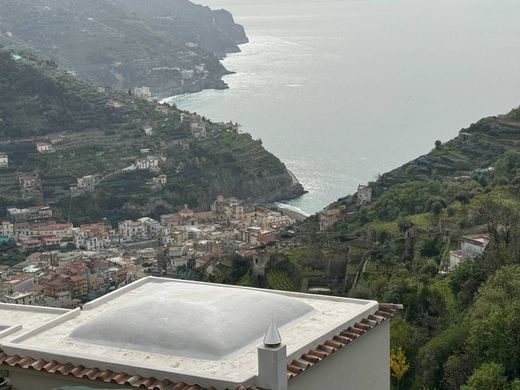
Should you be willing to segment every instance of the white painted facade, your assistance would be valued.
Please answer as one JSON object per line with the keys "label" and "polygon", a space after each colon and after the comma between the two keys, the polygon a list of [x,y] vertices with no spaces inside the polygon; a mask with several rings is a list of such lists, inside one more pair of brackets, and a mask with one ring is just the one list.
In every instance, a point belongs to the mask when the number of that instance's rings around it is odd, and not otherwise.
{"label": "white painted facade", "polygon": [[483,254],[490,240],[488,234],[479,234],[481,235],[463,236],[459,243],[459,250],[453,251],[450,252],[450,263],[449,268],[452,269],[459,265],[463,260],[468,259],[474,258]]}
{"label": "white painted facade", "polygon": [[147,228],[141,221],[135,221],[127,220],[119,223],[118,228],[119,233],[122,239],[126,241],[139,240],[147,237]]}
{"label": "white painted facade", "polygon": [[14,226],[11,222],[7,221],[4,221],[0,223],[0,234],[1,236],[5,236],[11,238],[15,237],[14,236]]}
{"label": "white painted facade", "polygon": [[8,155],[4,153],[0,153],[0,168],[7,168],[9,166],[9,162]]}
{"label": "white painted facade", "polygon": [[53,150],[53,148],[51,144],[47,143],[36,143],[36,147],[38,152],[41,153],[45,153],[52,152]]}
{"label": "white painted facade", "polygon": [[152,96],[152,95],[151,91],[149,87],[144,86],[142,87],[135,87],[133,91],[134,95],[140,98],[147,100],[151,100]]}
{"label": "white painted facade", "polygon": [[152,156],[146,156],[148,157],[138,159],[136,160],[135,165],[138,170],[157,170],[159,167],[159,158]]}

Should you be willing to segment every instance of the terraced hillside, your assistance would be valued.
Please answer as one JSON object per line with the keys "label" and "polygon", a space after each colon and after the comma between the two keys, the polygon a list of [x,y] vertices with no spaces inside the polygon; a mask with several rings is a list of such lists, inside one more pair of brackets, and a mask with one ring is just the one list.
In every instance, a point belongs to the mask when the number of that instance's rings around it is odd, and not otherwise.
{"label": "terraced hillside", "polygon": [[243,28],[234,23],[232,15],[223,10],[213,11],[185,0],[159,0],[137,1],[109,0],[22,0],[18,1],[0,0],[0,44],[11,49],[35,53],[41,57],[54,61],[66,70],[73,71],[80,77],[108,86],[120,89],[148,86],[156,96],[169,96],[180,93],[197,91],[207,88],[224,88],[225,84],[220,78],[227,72],[217,59],[227,53],[239,51],[237,44],[247,42]]}
{"label": "terraced hillside", "polygon": [[359,191],[330,205],[327,210],[297,225],[295,237],[280,245],[285,252],[271,254],[265,279],[255,279],[251,268],[239,268],[240,272],[218,274],[218,281],[288,290],[324,293],[403,304],[404,309],[391,323],[392,389],[519,389],[520,381],[520,321],[520,109],[505,115],[485,118],[461,131],[456,138],[444,144],[432,141],[433,151],[385,174]]}
{"label": "terraced hillside", "polygon": [[[303,192],[300,183],[295,183],[284,165],[249,135],[238,133],[233,125],[212,123],[197,116],[171,107],[148,102],[131,95],[111,90],[104,90],[58,71],[53,64],[30,56],[15,60],[10,52],[0,52],[0,152],[9,156],[9,168],[0,168],[0,215],[11,205],[21,206],[45,203],[53,204],[61,218],[79,222],[93,221],[106,216],[115,220],[134,216],[153,215],[178,208],[184,204],[205,209],[217,194],[231,195],[252,201],[270,201],[297,196]],[[91,175],[96,177],[95,191],[80,190],[73,192],[77,179]],[[138,161],[145,165],[147,159],[156,160],[158,166],[139,168]],[[27,177],[36,179],[27,189],[21,182]],[[37,151],[37,144],[49,145],[50,151]],[[205,136],[196,136],[193,127],[204,129]],[[145,128],[153,129],[151,135],[145,135]],[[163,174],[166,182],[158,182]]]}

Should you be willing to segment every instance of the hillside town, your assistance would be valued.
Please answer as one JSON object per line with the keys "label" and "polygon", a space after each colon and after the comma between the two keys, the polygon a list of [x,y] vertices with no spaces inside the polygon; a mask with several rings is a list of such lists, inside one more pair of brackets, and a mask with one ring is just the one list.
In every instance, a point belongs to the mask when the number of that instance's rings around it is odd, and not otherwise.
{"label": "hillside town", "polygon": [[280,234],[290,232],[295,220],[288,215],[265,206],[249,206],[237,199],[218,196],[208,210],[200,212],[192,210],[186,205],[176,213],[161,215],[159,219],[144,217],[137,220],[125,220],[114,226],[105,221],[77,226],[56,221],[51,207],[8,208],[7,213],[8,219],[0,223],[0,245],[16,247],[29,253],[26,260],[13,266],[0,265],[0,300],[9,303],[68,308],[73,308],[147,275],[189,278],[192,270],[196,270],[195,274],[210,274],[226,256],[238,254],[255,262],[260,273],[265,265],[260,259],[273,252],[283,250],[287,242],[276,239]]}

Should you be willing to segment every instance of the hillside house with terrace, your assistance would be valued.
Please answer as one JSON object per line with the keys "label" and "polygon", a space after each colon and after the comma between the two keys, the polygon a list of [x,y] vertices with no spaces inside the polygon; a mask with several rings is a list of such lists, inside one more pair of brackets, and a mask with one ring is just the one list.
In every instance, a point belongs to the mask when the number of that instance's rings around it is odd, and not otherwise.
{"label": "hillside house with terrace", "polygon": [[459,246],[460,250],[450,251],[450,261],[449,268],[452,269],[459,265],[462,260],[474,258],[484,253],[485,250],[490,240],[488,234],[479,234],[475,235],[464,236],[460,239]]}

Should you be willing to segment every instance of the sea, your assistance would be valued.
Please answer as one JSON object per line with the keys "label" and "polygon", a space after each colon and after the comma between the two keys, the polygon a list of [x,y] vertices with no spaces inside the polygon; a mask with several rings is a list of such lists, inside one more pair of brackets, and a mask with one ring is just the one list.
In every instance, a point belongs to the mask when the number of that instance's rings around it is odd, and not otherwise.
{"label": "sea", "polygon": [[358,185],[375,179],[381,174],[430,151],[436,140],[446,141],[456,136],[460,130],[483,117],[507,112],[520,104],[520,0],[193,0],[215,9],[226,8],[245,29],[251,42],[241,46],[241,53],[231,54],[223,60],[224,67],[236,73],[225,77],[228,90],[211,90],[170,98],[181,108],[199,113],[214,121],[239,121],[242,130],[263,141],[264,147],[281,159],[300,181],[309,193],[286,204],[312,214],[341,197],[356,191]]}

